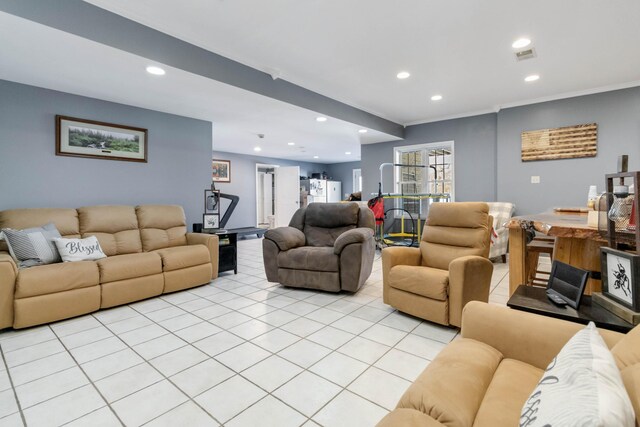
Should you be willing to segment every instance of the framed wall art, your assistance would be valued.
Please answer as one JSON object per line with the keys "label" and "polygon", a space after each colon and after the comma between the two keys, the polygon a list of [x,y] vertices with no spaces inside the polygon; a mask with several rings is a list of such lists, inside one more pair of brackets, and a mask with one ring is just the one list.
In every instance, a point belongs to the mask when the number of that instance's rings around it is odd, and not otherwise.
{"label": "framed wall art", "polygon": [[636,312],[640,312],[640,257],[634,253],[625,252],[607,247],[601,248],[602,291],[603,295],[611,299]]}
{"label": "framed wall art", "polygon": [[230,161],[226,160],[222,160],[212,159],[212,181],[216,182],[229,183],[231,179]]}
{"label": "framed wall art", "polygon": [[57,115],[56,120],[56,155],[137,162],[147,162],[148,136],[147,129]]}
{"label": "framed wall art", "polygon": [[219,229],[220,218],[219,214],[215,213],[217,214],[203,214],[203,228],[204,230],[208,230]]}
{"label": "framed wall art", "polygon": [[579,125],[522,132],[521,137],[521,160],[524,162],[531,161],[565,159],[591,157],[597,156],[597,123]]}

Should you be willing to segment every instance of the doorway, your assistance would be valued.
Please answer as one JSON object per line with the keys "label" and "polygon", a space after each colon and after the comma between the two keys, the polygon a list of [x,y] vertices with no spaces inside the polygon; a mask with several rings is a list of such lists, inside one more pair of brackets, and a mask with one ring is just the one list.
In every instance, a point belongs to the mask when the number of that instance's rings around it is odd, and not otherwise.
{"label": "doorway", "polygon": [[270,220],[272,227],[275,220],[275,170],[280,165],[256,164],[256,210],[257,216],[256,221],[257,227],[264,228],[269,228]]}

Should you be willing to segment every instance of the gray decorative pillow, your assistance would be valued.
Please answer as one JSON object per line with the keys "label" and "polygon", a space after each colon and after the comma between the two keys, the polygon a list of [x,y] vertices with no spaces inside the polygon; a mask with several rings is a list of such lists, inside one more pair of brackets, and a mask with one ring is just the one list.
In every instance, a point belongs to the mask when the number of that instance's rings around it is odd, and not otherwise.
{"label": "gray decorative pillow", "polygon": [[623,383],[619,370],[611,353],[592,321],[588,326],[576,333],[565,345],[549,365],[539,383],[527,400],[521,412],[520,427],[598,427],[602,426],[635,427],[635,417],[632,405]]}
{"label": "gray decorative pillow", "polygon": [[49,264],[62,261],[55,244],[54,239],[62,237],[52,222],[43,226],[21,230],[8,229],[2,229],[0,233],[0,237],[6,241],[11,255],[17,263],[19,267],[27,267],[39,265]]}

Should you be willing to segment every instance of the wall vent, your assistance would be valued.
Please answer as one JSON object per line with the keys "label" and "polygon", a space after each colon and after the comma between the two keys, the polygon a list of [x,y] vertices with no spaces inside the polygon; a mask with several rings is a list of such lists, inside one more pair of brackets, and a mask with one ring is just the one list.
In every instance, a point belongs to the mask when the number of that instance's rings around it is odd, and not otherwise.
{"label": "wall vent", "polygon": [[516,52],[515,53],[515,54],[517,61],[521,61],[529,59],[534,58],[537,56],[534,48],[530,48]]}

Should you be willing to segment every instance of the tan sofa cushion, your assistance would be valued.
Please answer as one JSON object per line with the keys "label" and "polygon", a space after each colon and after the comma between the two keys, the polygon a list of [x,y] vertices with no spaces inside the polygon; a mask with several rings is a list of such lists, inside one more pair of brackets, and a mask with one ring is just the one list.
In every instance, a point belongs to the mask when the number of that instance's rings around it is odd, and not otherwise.
{"label": "tan sofa cushion", "polygon": [[143,250],[147,252],[154,250],[171,247],[187,245],[186,232],[186,220],[183,207],[175,205],[144,205],[136,207],[136,213],[140,230]]}
{"label": "tan sofa cushion", "polygon": [[100,273],[100,283],[106,283],[152,275],[162,273],[162,261],[159,254],[155,253],[137,253],[131,254],[117,255],[101,259],[97,261]]}
{"label": "tan sofa cushion", "polygon": [[622,339],[611,349],[617,364],[620,369],[624,384],[633,405],[636,416],[636,420],[640,420],[640,327],[637,326],[631,331],[622,337]]}
{"label": "tan sofa cushion", "polygon": [[15,296],[16,299],[48,294],[94,286],[99,284],[99,274],[97,262],[91,261],[80,261],[76,262],[59,263],[33,267],[20,270],[17,278]]}
{"label": "tan sofa cushion", "polygon": [[[0,211],[0,229],[5,228],[22,229],[42,226],[48,223],[52,222],[63,237],[71,237],[75,238],[80,237],[78,214],[76,209],[52,208],[19,209]],[[6,251],[7,247],[5,241],[0,241],[0,251]]]}
{"label": "tan sofa cushion", "polygon": [[83,207],[78,209],[80,227],[80,231],[83,238],[93,235],[97,237],[100,244],[106,255],[109,256],[142,252],[142,246],[135,208],[131,206],[91,206],[89,207]]}
{"label": "tan sofa cushion", "polygon": [[339,272],[339,256],[334,253],[333,247],[322,247],[302,246],[304,247],[295,248],[279,252],[277,256],[279,268],[284,268],[301,270]]}
{"label": "tan sofa cushion", "polygon": [[375,427],[440,427],[444,425],[435,420],[431,417],[417,410],[405,408],[399,408],[386,415]]}
{"label": "tan sofa cushion", "polygon": [[193,245],[189,246],[184,246],[161,249],[152,252],[152,254],[159,254],[162,260],[163,271],[172,271],[211,263],[208,249],[203,245]]}
{"label": "tan sofa cushion", "polygon": [[498,367],[481,404],[474,423],[474,427],[495,426],[518,426],[521,412],[525,402],[542,377],[544,371],[531,365],[512,359],[504,359]]}
{"label": "tan sofa cushion", "polygon": [[442,301],[447,300],[448,290],[449,275],[448,271],[427,267],[422,267],[403,265],[399,265],[392,267],[389,273],[389,285],[394,288],[399,289],[415,294]]}
{"label": "tan sofa cushion", "polygon": [[16,299],[14,303],[15,313],[13,327],[16,329],[28,327],[70,318],[73,317],[96,311],[100,308],[101,294],[101,287],[97,285],[77,289],[26,298]]}
{"label": "tan sofa cushion", "polygon": [[430,416],[441,423],[451,427],[468,427],[472,425],[483,398],[502,359],[502,354],[493,348],[483,343],[468,339],[457,339],[443,349],[405,393],[398,404],[398,408],[410,408],[418,410]]}
{"label": "tan sofa cushion", "polygon": [[464,256],[475,255],[487,257],[490,249],[490,228],[492,224],[492,218],[488,215],[489,208],[486,203],[478,202],[459,202],[457,203],[435,203],[431,205],[426,226],[425,226],[420,245],[423,260],[422,264],[430,267],[447,270],[451,261],[456,258]]}

